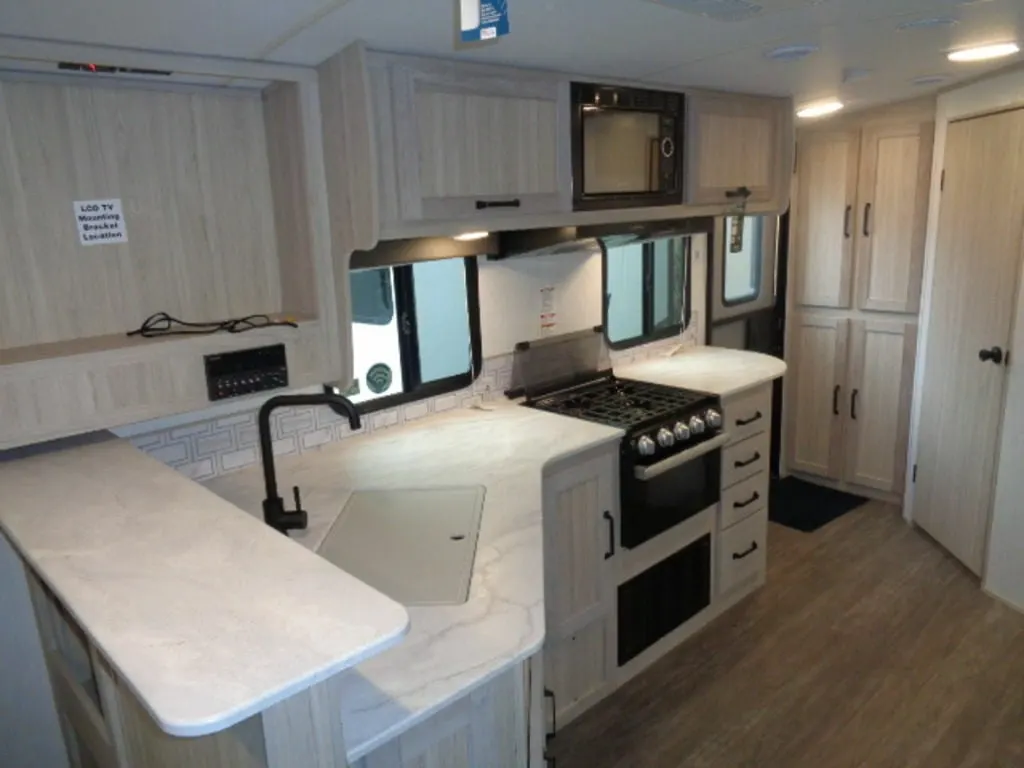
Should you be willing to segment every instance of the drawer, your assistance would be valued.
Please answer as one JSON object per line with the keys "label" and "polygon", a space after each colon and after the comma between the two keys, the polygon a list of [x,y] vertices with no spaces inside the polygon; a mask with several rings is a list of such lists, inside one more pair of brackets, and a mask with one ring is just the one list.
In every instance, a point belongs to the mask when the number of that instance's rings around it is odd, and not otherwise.
{"label": "drawer", "polygon": [[765,473],[759,473],[734,485],[722,492],[721,502],[722,506],[719,530],[728,528],[767,506],[769,489],[769,475]]}
{"label": "drawer", "polygon": [[728,489],[737,483],[760,473],[767,475],[769,470],[770,454],[770,432],[763,432],[740,442],[732,443],[723,449],[722,454],[721,486],[723,490]]}
{"label": "drawer", "polygon": [[725,421],[725,430],[730,436],[730,443],[735,443],[759,433],[770,431],[771,422],[772,384],[767,384],[727,400],[723,405]]}
{"label": "drawer", "polygon": [[764,572],[766,565],[767,509],[763,509],[739,523],[721,532],[718,536],[718,595],[726,593],[743,582]]}

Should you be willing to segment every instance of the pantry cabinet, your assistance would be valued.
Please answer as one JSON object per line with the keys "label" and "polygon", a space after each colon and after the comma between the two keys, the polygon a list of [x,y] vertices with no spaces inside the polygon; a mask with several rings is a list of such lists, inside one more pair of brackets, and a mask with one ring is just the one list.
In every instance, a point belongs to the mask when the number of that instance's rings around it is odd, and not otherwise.
{"label": "pantry cabinet", "polygon": [[545,683],[552,696],[555,718],[559,727],[590,706],[607,691],[615,661],[615,558],[618,548],[618,449],[613,445],[558,469],[544,478],[545,604],[546,610]]}
{"label": "pantry cabinet", "polygon": [[792,101],[787,99],[690,90],[687,94],[687,149],[688,186],[686,202],[690,204],[737,204],[744,200],[735,193],[744,188],[750,192],[745,202],[752,204],[787,199],[792,161]]}
{"label": "pantry cabinet", "polygon": [[548,74],[479,65],[374,53],[367,56],[372,100],[375,107],[379,158],[381,227],[385,234],[401,235],[403,228],[425,221],[446,221],[470,230],[474,222],[490,222],[496,217],[571,211],[569,195],[569,82]]}
{"label": "pantry cabinet", "polygon": [[789,466],[792,470],[885,493],[898,493],[903,491],[916,340],[916,319],[875,318],[851,320],[808,313],[792,318],[795,366],[789,380],[788,407]]}

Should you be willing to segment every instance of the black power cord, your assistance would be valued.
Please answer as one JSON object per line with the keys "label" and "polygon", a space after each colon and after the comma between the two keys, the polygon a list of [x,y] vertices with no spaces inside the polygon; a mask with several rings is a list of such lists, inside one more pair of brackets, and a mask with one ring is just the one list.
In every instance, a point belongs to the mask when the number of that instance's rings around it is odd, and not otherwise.
{"label": "black power cord", "polygon": [[189,322],[178,319],[165,312],[158,312],[147,318],[139,328],[128,332],[127,336],[140,336],[144,338],[150,338],[174,335],[205,335],[219,332],[240,333],[251,330],[277,326],[298,327],[296,322],[289,320],[275,320],[265,314],[259,314],[221,321],[199,322]]}

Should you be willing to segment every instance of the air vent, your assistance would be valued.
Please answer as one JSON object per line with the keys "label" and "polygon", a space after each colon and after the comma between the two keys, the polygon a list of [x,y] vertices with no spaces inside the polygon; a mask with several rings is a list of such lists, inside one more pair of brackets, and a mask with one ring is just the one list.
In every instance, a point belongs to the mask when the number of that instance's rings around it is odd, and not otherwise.
{"label": "air vent", "polygon": [[761,12],[763,7],[758,3],[747,0],[651,0],[663,6],[713,19],[718,21],[729,22],[741,21],[755,16]]}
{"label": "air vent", "polygon": [[898,24],[897,29],[902,31],[954,26],[959,23],[958,20],[952,17],[934,17],[908,21]]}
{"label": "air vent", "polygon": [[872,69],[862,68],[847,68],[843,70],[842,79],[844,83],[848,83],[862,80],[870,77],[873,73]]}
{"label": "air vent", "polygon": [[793,62],[803,59],[819,50],[818,46],[812,45],[789,45],[774,49],[765,53],[766,58],[776,61],[787,62]]}
{"label": "air vent", "polygon": [[910,82],[915,86],[924,86],[935,85],[947,82],[951,78],[947,75],[943,74],[933,74],[916,77]]}
{"label": "air vent", "polygon": [[104,74],[108,75],[121,74],[144,76],[170,77],[173,73],[169,71],[151,69],[131,68],[91,63],[71,62],[59,62],[57,66],[58,70],[84,73],[89,74]]}

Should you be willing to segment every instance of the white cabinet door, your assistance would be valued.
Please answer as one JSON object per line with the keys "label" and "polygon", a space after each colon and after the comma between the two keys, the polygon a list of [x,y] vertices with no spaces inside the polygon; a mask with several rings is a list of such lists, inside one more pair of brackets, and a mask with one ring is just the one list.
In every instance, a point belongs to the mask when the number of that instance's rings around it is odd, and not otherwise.
{"label": "white cabinet door", "polygon": [[906,124],[865,129],[862,136],[859,180],[857,242],[857,305],[864,310],[917,313],[919,306],[925,243],[934,126],[931,122]]}
{"label": "white cabinet door", "polygon": [[848,376],[849,392],[842,408],[848,421],[845,456],[847,481],[886,492],[901,492],[904,485],[910,406],[916,345],[916,322],[871,319],[851,322],[850,361]]}
{"label": "white cabinet door", "polygon": [[690,204],[729,204],[740,200],[727,194],[745,186],[752,193],[746,202],[763,203],[783,200],[792,161],[792,102],[788,99],[696,91],[689,94],[687,100],[688,191],[686,200]]}
{"label": "white cabinet door", "polygon": [[[486,66],[394,57],[386,76],[370,71],[378,118],[390,124],[378,126],[383,228],[422,221],[487,222],[499,216],[571,211],[571,174],[568,149],[569,131],[568,83],[549,75],[499,70]],[[390,99],[382,98],[381,90],[390,91]]]}
{"label": "white cabinet door", "polygon": [[797,188],[791,238],[792,273],[794,277],[795,301],[797,305],[848,308],[851,303],[851,294],[856,200],[860,133],[854,131],[809,134],[801,139],[797,149]]}
{"label": "white cabinet door", "polygon": [[789,457],[789,466],[792,470],[839,480],[841,469],[843,420],[842,414],[847,348],[848,321],[814,314],[793,315],[791,340],[793,367],[787,383],[787,405]]}

